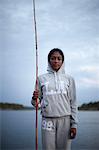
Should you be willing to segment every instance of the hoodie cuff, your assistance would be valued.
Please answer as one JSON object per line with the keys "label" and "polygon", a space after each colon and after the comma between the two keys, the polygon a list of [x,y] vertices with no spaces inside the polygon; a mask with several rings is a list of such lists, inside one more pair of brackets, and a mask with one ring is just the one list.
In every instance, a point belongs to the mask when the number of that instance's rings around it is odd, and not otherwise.
{"label": "hoodie cuff", "polygon": [[76,128],[77,130],[77,124],[71,124],[71,128]]}

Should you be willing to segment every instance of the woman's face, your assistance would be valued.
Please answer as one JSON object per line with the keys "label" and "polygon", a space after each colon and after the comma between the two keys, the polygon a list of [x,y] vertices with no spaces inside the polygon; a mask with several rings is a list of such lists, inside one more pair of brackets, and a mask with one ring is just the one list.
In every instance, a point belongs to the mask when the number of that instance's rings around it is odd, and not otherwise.
{"label": "woman's face", "polygon": [[55,52],[51,55],[50,60],[50,64],[53,70],[58,71],[62,65],[63,61],[62,63],[62,57],[59,52]]}

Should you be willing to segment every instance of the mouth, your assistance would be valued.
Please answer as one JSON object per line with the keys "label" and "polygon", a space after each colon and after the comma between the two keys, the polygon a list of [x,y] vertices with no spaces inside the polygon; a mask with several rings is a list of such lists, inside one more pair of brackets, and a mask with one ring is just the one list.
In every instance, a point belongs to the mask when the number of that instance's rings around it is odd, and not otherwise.
{"label": "mouth", "polygon": [[52,66],[59,67],[60,67],[60,64],[56,64],[56,63]]}
{"label": "mouth", "polygon": [[53,65],[53,68],[60,68],[60,65]]}

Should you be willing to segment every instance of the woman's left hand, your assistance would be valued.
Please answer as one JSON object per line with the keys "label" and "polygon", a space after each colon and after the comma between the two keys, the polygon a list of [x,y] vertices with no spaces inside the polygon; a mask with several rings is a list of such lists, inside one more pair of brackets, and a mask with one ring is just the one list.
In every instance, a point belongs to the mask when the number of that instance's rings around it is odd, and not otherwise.
{"label": "woman's left hand", "polygon": [[74,139],[76,136],[76,131],[77,133],[76,128],[71,128],[70,131],[70,139]]}

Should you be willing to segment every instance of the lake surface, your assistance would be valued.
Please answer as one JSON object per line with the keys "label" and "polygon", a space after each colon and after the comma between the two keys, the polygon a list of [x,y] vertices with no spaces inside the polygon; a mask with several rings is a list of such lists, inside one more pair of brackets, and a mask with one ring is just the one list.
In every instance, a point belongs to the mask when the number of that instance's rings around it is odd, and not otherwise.
{"label": "lake surface", "polygon": [[[25,111],[6,111],[2,110],[4,111],[0,111],[0,126],[1,144],[1,150],[35,150],[35,111]],[[72,150],[99,150],[99,111],[80,111],[79,113],[78,111],[78,116],[79,120],[77,137],[76,138],[72,143]],[[39,125],[39,150],[41,150],[41,116],[39,111],[39,121],[38,119]]]}

